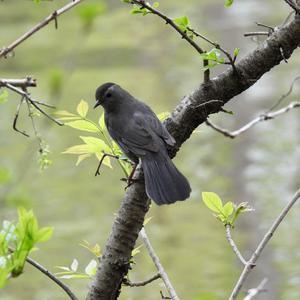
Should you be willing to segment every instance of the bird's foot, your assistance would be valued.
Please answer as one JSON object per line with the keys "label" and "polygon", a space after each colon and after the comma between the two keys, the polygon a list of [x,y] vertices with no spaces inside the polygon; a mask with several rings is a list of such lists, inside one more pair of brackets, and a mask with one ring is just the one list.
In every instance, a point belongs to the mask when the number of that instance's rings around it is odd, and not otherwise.
{"label": "bird's foot", "polygon": [[131,178],[132,179],[128,178],[121,178],[121,181],[123,181],[127,183],[126,187],[124,188],[126,192],[127,188],[128,188],[133,184],[140,181],[139,179],[135,179]]}

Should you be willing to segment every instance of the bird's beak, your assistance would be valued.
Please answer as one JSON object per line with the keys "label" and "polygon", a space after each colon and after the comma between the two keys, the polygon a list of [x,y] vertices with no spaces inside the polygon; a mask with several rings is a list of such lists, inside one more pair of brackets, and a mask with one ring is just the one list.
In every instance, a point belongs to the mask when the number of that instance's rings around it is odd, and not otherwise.
{"label": "bird's beak", "polygon": [[100,100],[97,100],[96,103],[93,108],[94,108],[94,109],[100,105]]}

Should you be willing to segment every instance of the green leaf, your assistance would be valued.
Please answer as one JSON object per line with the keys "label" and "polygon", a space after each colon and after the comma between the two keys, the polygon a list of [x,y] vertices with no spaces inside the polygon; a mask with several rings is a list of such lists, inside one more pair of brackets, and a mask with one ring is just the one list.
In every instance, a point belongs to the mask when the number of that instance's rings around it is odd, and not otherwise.
{"label": "green leaf", "polygon": [[229,7],[233,4],[234,0],[226,0],[224,4],[225,7]]}
{"label": "green leaf", "polygon": [[90,153],[90,149],[89,145],[85,144],[81,144],[83,145],[76,145],[68,148],[63,152],[61,153],[66,154],[86,154]]}
{"label": "green leaf", "polygon": [[97,242],[94,246],[90,244],[90,243],[85,240],[84,240],[82,244],[79,245],[87,249],[97,257],[99,258],[102,254],[101,253],[101,248]]}
{"label": "green leaf", "polygon": [[149,13],[150,13],[148,9],[147,8],[143,8],[137,5],[133,5],[133,7],[131,11],[129,12],[132,14],[142,14],[144,16],[148,14]]}
{"label": "green leaf", "polygon": [[223,212],[223,208],[222,201],[219,196],[215,193],[211,192],[202,192],[202,198],[207,207],[211,210],[218,213]]}
{"label": "green leaf", "polygon": [[88,110],[89,107],[87,102],[83,100],[81,100],[77,107],[77,111],[80,116],[84,118],[86,117]]}
{"label": "green leaf", "polygon": [[36,242],[45,242],[50,239],[53,233],[53,228],[51,227],[45,227],[39,230],[36,238]]}
{"label": "green leaf", "polygon": [[164,121],[166,119],[170,116],[170,112],[166,111],[165,112],[159,113],[157,116],[160,121]]}
{"label": "green leaf", "polygon": [[226,217],[227,218],[232,215],[232,214],[234,210],[234,205],[233,203],[229,201],[229,202],[226,203],[223,207],[223,212]]}
{"label": "green leaf", "polygon": [[77,259],[74,259],[72,262],[71,267],[70,265],[70,269],[74,272],[76,272],[78,268],[78,266],[79,264]]}
{"label": "green leaf", "polygon": [[95,275],[97,270],[97,261],[93,259],[92,259],[86,267],[85,269],[85,273],[89,276],[91,277]]}
{"label": "green leaf", "polygon": [[236,57],[237,57],[240,51],[240,48],[235,48],[233,53],[235,58]]}
{"label": "green leaf", "polygon": [[143,244],[133,249],[131,255],[133,257],[137,255],[139,252],[140,254],[140,248],[143,247]]}
{"label": "green leaf", "polygon": [[101,118],[100,116],[99,122],[98,122],[100,127],[102,130],[106,129],[105,120],[104,113],[102,113]]}
{"label": "green leaf", "polygon": [[90,148],[90,153],[99,153],[101,154],[106,153],[110,154],[111,152],[111,150],[109,146],[102,140],[101,139],[89,136],[80,136],[80,137]]}
{"label": "green leaf", "polygon": [[97,126],[90,122],[85,120],[76,120],[78,121],[74,121],[65,123],[65,125],[70,126],[70,127],[84,131],[91,132],[99,132],[99,130]]}
{"label": "green leaf", "polygon": [[90,154],[83,154],[79,155],[77,160],[76,165],[77,166],[84,160],[87,158],[88,158],[92,155]]}
{"label": "green leaf", "polygon": [[57,111],[53,113],[58,116],[69,117],[76,117],[78,116],[74,114],[64,110],[59,110],[61,111]]}
{"label": "green leaf", "polygon": [[154,2],[152,6],[154,8],[158,8],[160,4],[158,3],[160,2]]}
{"label": "green leaf", "polygon": [[178,17],[173,19],[173,22],[178,26],[180,30],[184,32],[188,31],[189,21],[188,17],[186,16],[181,16],[183,17]]}
{"label": "green leaf", "polygon": [[7,102],[8,98],[8,94],[9,95],[7,91],[5,90],[3,90],[1,94],[0,92],[0,104]]}

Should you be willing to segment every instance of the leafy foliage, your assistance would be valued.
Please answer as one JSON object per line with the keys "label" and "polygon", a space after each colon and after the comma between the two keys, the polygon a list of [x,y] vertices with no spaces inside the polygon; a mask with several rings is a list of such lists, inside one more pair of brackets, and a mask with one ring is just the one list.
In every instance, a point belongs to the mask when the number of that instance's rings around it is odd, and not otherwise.
{"label": "leafy foliage", "polygon": [[49,145],[48,145],[43,141],[41,141],[40,145],[39,154],[38,163],[41,171],[45,170],[46,169],[50,166],[51,166],[53,162],[49,157],[50,150],[49,149]]}
{"label": "leafy foliage", "polygon": [[[65,125],[81,131],[89,132],[97,134],[97,137],[91,136],[80,136],[80,138],[84,143],[67,148],[63,153],[68,154],[73,154],[78,155],[76,165],[78,165],[84,160],[94,155],[99,161],[102,159],[105,154],[108,154],[120,157],[122,159],[118,159],[119,164],[126,176],[130,173],[131,165],[127,159],[121,157],[124,156],[122,151],[116,143],[111,140],[107,132],[104,120],[104,115],[103,113],[97,123],[87,118],[87,115],[89,110],[89,106],[87,102],[82,99],[76,107],[77,114],[74,114],[67,111],[59,111],[55,113],[61,121],[66,121]],[[111,168],[112,168],[111,157],[105,156],[103,164]]]}
{"label": "leafy foliage", "polygon": [[202,196],[203,201],[208,208],[214,213],[213,215],[225,225],[229,225],[233,228],[237,219],[240,214],[246,212],[253,211],[253,209],[249,206],[247,202],[243,202],[237,205],[230,201],[226,203],[223,206],[223,203],[221,199],[216,193],[210,192],[204,192],[203,191]]}
{"label": "leafy foliage", "polygon": [[187,16],[181,16],[183,17],[178,17],[173,19],[173,21],[183,33],[186,33],[188,37],[190,37],[192,39],[194,38],[194,34],[190,27],[190,22]]}
{"label": "leafy foliage", "polygon": [[204,70],[212,68],[218,65],[223,64],[225,63],[225,59],[221,57],[221,53],[219,49],[215,48],[213,48],[213,49],[208,52],[207,52],[200,54],[203,60],[205,60],[209,61],[209,63],[204,69]]}
{"label": "leafy foliage", "polygon": [[27,211],[23,208],[18,208],[18,217],[19,219],[17,223],[8,221],[3,221],[3,225],[0,234],[0,289],[6,285],[8,278],[18,276],[22,273],[27,256],[32,251],[36,249],[35,246],[38,243],[47,241],[52,236],[53,230],[51,227],[47,227],[39,228],[37,220],[32,210]]}
{"label": "leafy foliage", "polygon": [[[149,8],[143,7],[139,5],[134,4],[132,10],[131,9],[131,14],[140,14],[144,16],[152,12],[148,9]],[[147,5],[152,7],[153,8],[157,8],[159,6],[159,2],[154,2],[152,5],[148,3],[147,4]],[[123,2],[128,3],[132,3],[129,1],[125,1],[127,0],[123,1]]]}
{"label": "leafy foliage", "polygon": [[225,0],[224,6],[227,7],[229,7],[233,4],[234,0]]}
{"label": "leafy foliage", "polygon": [[[75,257],[70,265],[71,266],[57,266],[57,267],[60,271],[56,273],[55,273],[59,278],[64,279],[90,279],[97,274],[96,273],[99,261],[99,259],[102,255],[101,248],[98,244],[92,245],[88,242],[86,241],[82,241],[84,242],[80,245],[94,255],[94,258],[90,260],[88,264],[80,272],[79,268],[79,263],[78,261]],[[141,245],[137,247],[132,251],[132,258],[138,254],[139,252],[140,254],[140,248],[144,245]],[[134,263],[133,258],[130,262],[130,263]]]}

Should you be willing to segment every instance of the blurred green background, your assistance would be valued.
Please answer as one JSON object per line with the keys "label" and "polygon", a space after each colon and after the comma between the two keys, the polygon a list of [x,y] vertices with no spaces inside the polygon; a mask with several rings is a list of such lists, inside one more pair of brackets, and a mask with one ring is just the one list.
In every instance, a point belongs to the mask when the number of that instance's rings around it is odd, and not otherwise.
{"label": "blurred green background", "polygon": [[[299,142],[299,111],[295,110],[273,121],[259,124],[250,131],[234,140],[227,139],[203,125],[183,146],[175,160],[177,165],[190,180],[193,191],[190,201],[166,207],[152,206],[148,216],[154,217],[147,226],[150,238],[180,297],[191,300],[227,299],[242,269],[227,243],[223,227],[211,214],[201,201],[201,191],[215,191],[226,201],[248,201],[256,211],[245,215],[239,221],[233,234],[243,253],[248,257],[272,221],[299,186],[300,153]],[[58,31],[52,23],[16,49],[14,57],[0,60],[0,78],[21,78],[29,74],[38,79],[38,87],[30,89],[35,99],[43,99],[61,110],[75,111],[77,103],[83,98],[93,105],[95,87],[107,81],[117,82],[138,98],[148,103],[156,112],[171,111],[183,95],[196,88],[202,82],[201,60],[198,54],[156,16],[133,16],[129,14],[130,7],[120,1],[98,1],[88,0],[58,19]],[[75,167],[76,157],[62,154],[64,149],[80,142],[79,135],[89,135],[66,127],[59,127],[44,118],[37,118],[39,132],[50,148],[53,165],[41,173],[38,164],[38,142],[34,135],[28,139],[12,130],[12,123],[19,97],[10,92],[9,101],[1,105],[0,134],[0,220],[16,219],[16,207],[33,208],[42,226],[55,226],[54,238],[41,246],[39,251],[32,253],[32,257],[52,271],[59,265],[69,265],[75,257],[83,270],[92,256],[78,244],[84,240],[104,246],[124,192],[124,184],[119,180],[122,174],[115,163],[113,171],[105,167],[100,177],[93,177],[98,161],[93,157]],[[255,41],[243,37],[243,32],[257,30],[255,20],[277,27],[290,12],[284,1],[238,1],[229,9],[224,9],[223,0],[205,1],[165,1],[160,2],[160,9],[172,17],[189,15],[193,27],[231,51],[236,47],[241,47],[240,58],[256,47]],[[267,292],[256,299],[300,299],[299,206],[296,206],[282,225],[263,254],[244,289],[256,286],[264,277],[268,277]],[[210,118],[226,128],[236,129],[269,107],[288,89],[293,78],[299,74],[299,49],[287,63],[283,63],[267,74],[253,87],[230,102],[225,108],[235,111],[233,116],[221,113]],[[55,9],[64,5],[67,1],[43,1],[38,5],[28,0],[0,0],[0,47],[7,45]],[[26,266],[24,275],[11,281],[0,293],[0,300],[67,299],[64,293],[44,276],[30,266]],[[165,290],[161,282],[157,281],[145,287],[137,288],[123,287],[120,299],[160,299],[159,290]],[[129,277],[133,281],[146,279],[156,272],[143,246]],[[67,282],[82,300],[86,297],[89,280],[72,280]],[[24,109],[18,126],[30,132],[30,121]],[[299,100],[299,83],[286,101]],[[97,121],[100,112],[90,110],[89,117]],[[216,75],[224,69],[218,67],[212,73]],[[200,42],[208,50],[210,46]]]}

